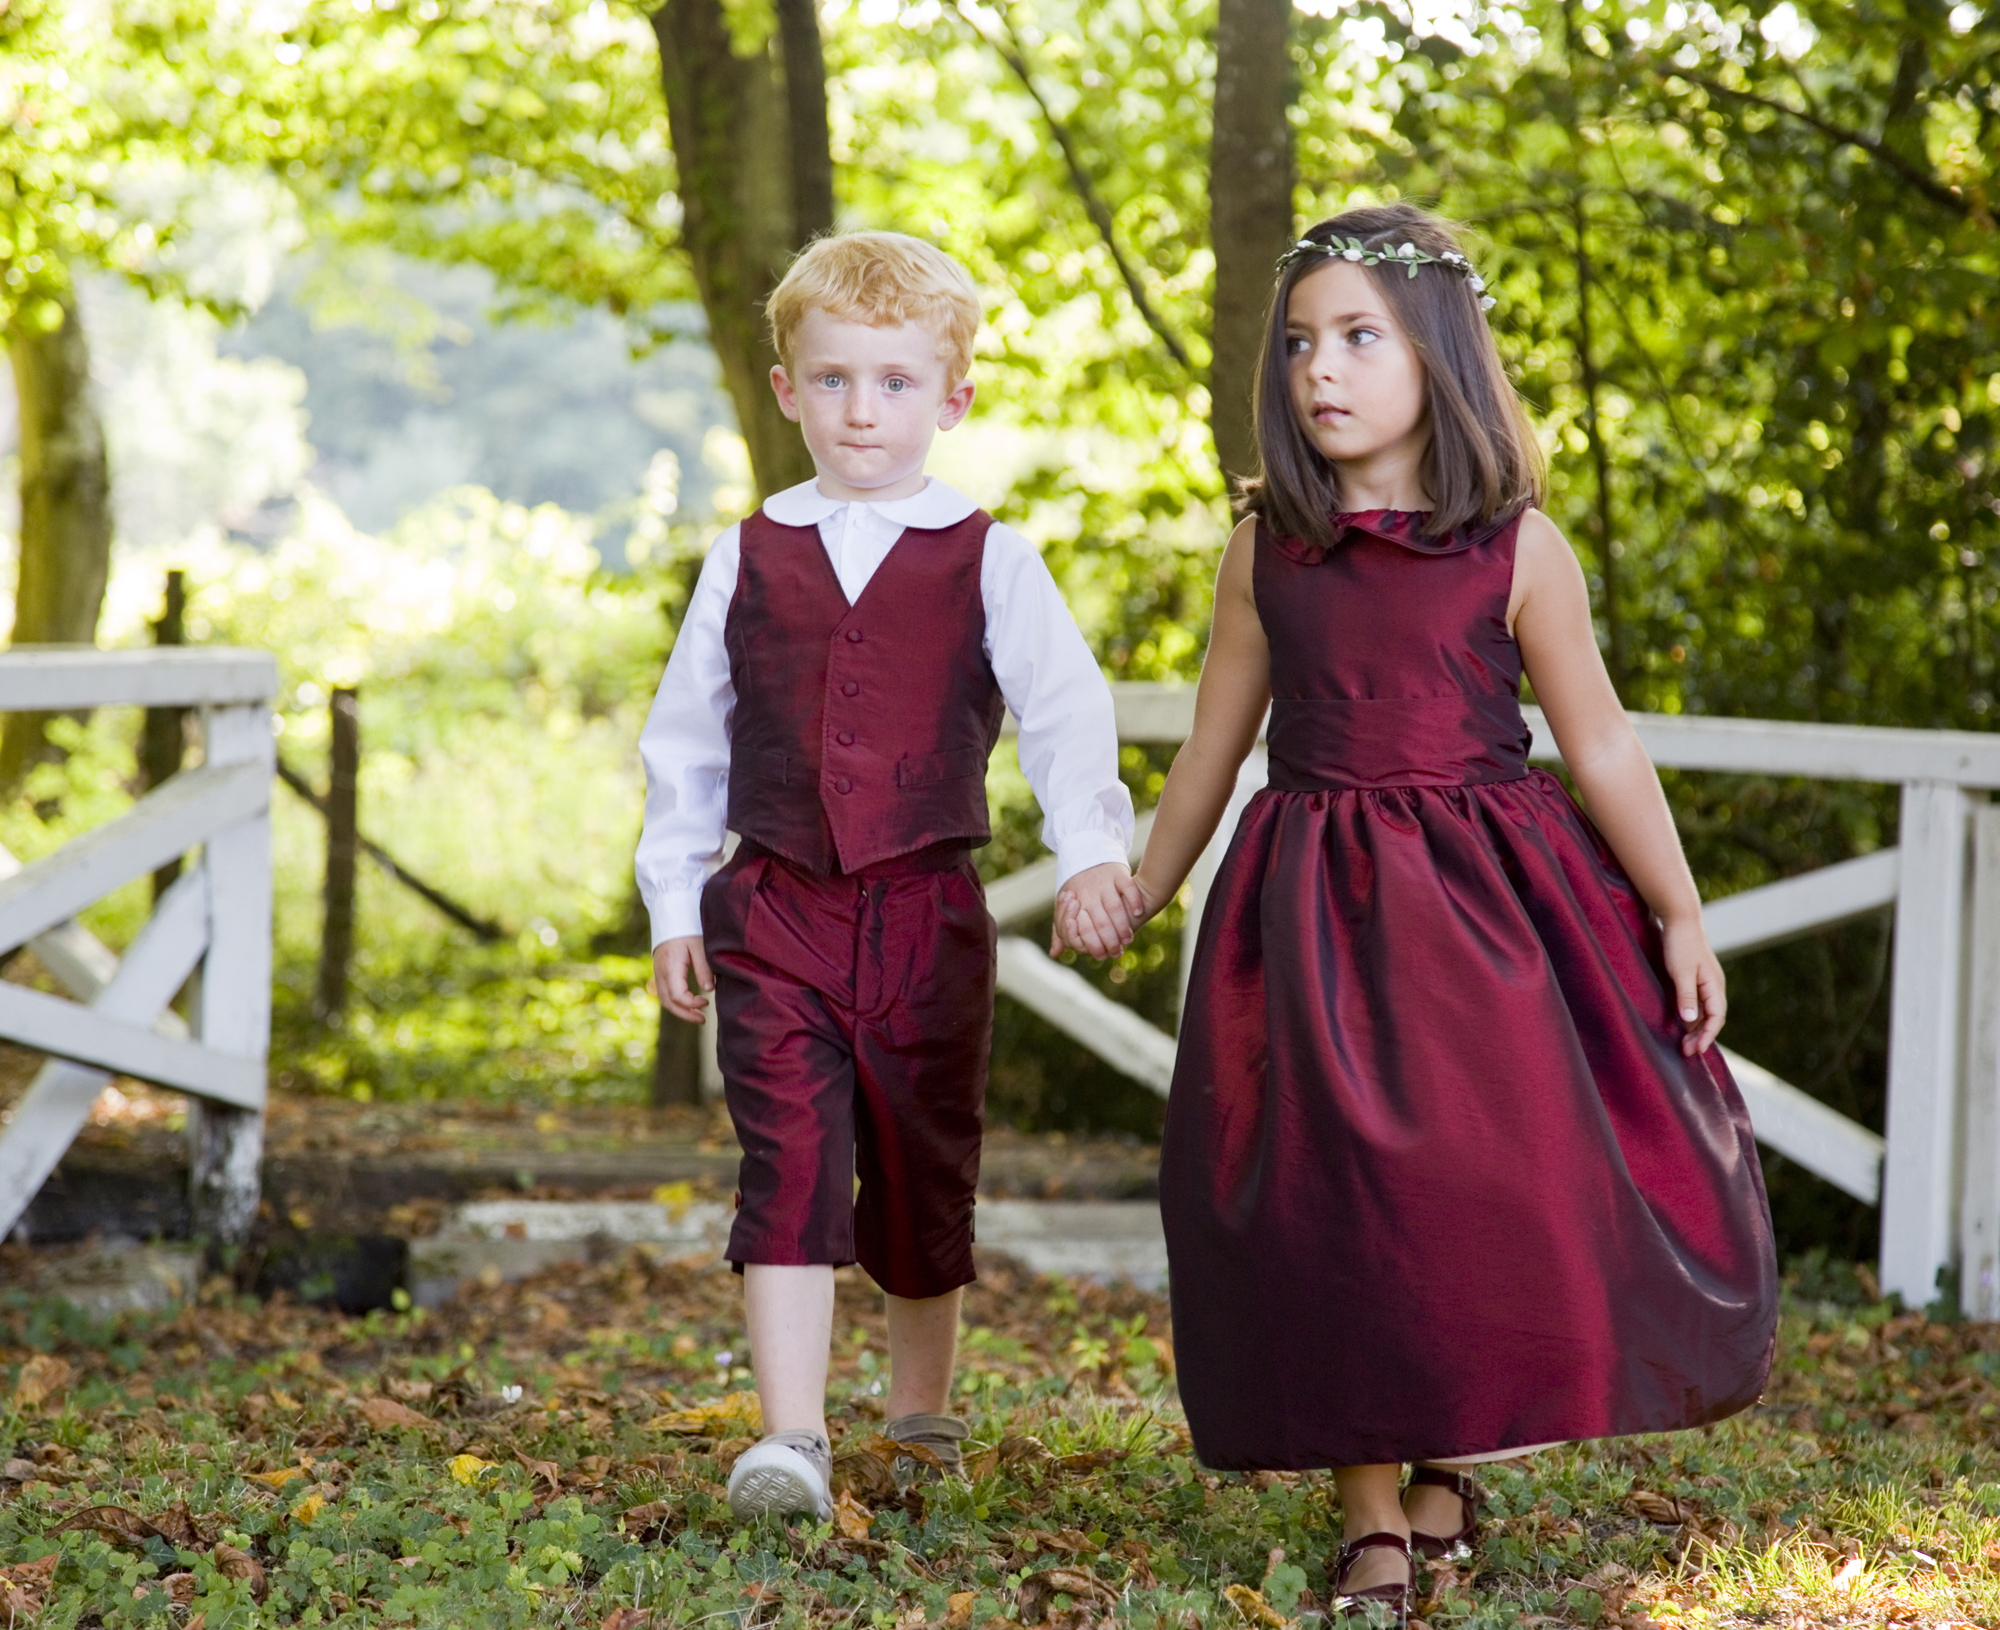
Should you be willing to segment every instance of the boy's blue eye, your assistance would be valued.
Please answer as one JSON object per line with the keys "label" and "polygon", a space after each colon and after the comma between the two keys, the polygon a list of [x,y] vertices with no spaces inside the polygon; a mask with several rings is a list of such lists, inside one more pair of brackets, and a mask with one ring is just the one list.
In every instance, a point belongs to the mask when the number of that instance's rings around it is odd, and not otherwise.
{"label": "boy's blue eye", "polygon": [[908,381],[898,377],[892,377],[885,381],[884,389],[892,393],[900,393],[908,388]]}
{"label": "boy's blue eye", "polygon": [[819,375],[819,383],[823,386],[830,388],[837,388],[845,383],[844,376],[831,372]]}

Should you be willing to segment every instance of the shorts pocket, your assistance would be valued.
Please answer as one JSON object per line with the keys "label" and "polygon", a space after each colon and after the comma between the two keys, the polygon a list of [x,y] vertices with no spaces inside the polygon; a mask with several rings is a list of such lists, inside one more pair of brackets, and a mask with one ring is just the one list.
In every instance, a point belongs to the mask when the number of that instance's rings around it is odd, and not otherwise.
{"label": "shorts pocket", "polygon": [[898,760],[896,768],[896,782],[899,787],[912,788],[947,781],[985,775],[987,755],[981,748],[967,747],[926,755],[907,756]]}

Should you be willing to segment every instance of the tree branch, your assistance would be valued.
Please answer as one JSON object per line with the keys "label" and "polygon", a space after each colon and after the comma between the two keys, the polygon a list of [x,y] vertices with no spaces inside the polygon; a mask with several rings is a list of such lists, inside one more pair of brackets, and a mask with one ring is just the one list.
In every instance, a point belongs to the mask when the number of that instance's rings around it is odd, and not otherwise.
{"label": "tree branch", "polygon": [[954,0],[954,7],[970,29],[1002,57],[1036,105],[1062,153],[1073,186],[1114,261],[1137,311],[1175,360],[1191,374],[1199,374],[1182,341],[1150,301],[1136,272],[1116,240],[1112,215],[1081,162],[1071,134],[1040,92],[1009,21],[1010,43],[992,39],[967,10],[963,0]]}
{"label": "tree branch", "polygon": [[1819,131],[1837,145],[1853,145],[1908,183],[1925,198],[1962,218],[1974,218],[1974,207],[1967,198],[1878,139],[1836,123],[1808,110],[1803,110],[1757,93],[1734,89],[1706,77],[1682,69],[1654,70],[1660,78],[1680,78],[1714,95],[1752,104],[1795,119]]}
{"label": "tree branch", "polygon": [[[380,847],[365,837],[357,834],[358,845],[391,879],[408,887],[448,918],[473,933],[479,940],[490,943],[508,937],[497,924],[482,918],[411,873]],[[288,787],[325,818],[327,812],[326,801],[307,779],[280,758],[276,764],[277,775]]]}

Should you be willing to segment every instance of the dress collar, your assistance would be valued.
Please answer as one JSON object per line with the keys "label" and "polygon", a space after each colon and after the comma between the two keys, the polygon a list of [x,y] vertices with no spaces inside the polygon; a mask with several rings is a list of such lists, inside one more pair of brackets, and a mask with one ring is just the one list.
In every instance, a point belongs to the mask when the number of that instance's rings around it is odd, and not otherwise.
{"label": "dress collar", "polygon": [[1329,544],[1310,543],[1266,529],[1278,549],[1303,564],[1316,565],[1351,535],[1357,533],[1391,543],[1420,554],[1440,556],[1463,552],[1499,534],[1512,518],[1463,526],[1444,536],[1426,536],[1420,529],[1429,511],[1377,510],[1358,512],[1338,512],[1331,518],[1335,536]]}
{"label": "dress collar", "polygon": [[924,488],[913,495],[885,502],[869,502],[828,497],[820,492],[816,480],[810,480],[771,496],[762,507],[767,517],[782,526],[814,526],[854,503],[898,527],[934,530],[956,525],[979,507],[973,499],[932,477]]}

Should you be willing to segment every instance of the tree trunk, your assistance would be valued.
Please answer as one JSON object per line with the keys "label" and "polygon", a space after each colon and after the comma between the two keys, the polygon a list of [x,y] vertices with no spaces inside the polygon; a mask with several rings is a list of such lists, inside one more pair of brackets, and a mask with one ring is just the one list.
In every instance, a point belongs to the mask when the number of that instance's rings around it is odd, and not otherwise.
{"label": "tree trunk", "polygon": [[742,429],[757,486],[765,495],[810,478],[814,470],[797,428],[780,413],[768,380],[777,359],[770,343],[763,305],[797,249],[833,221],[830,150],[818,20],[811,0],[779,0],[775,35],[749,55],[736,53],[723,0],[669,0],[651,14],[678,173],[682,231],[715,350]]}
{"label": "tree trunk", "polygon": [[[702,1102],[700,1028],[671,1014],[663,1007],[660,1012],[657,1042],[650,1101],[653,1106],[688,1105],[699,1106]],[[712,1016],[708,1022],[717,1022]]]}
{"label": "tree trunk", "polygon": [[[109,473],[102,427],[89,389],[89,356],[80,317],[73,301],[65,304],[61,325],[41,334],[12,326],[7,336],[19,407],[20,485],[19,569],[11,644],[93,643],[108,576],[112,526]],[[0,792],[13,787],[32,764],[45,756],[46,714],[8,714],[0,742]]]}
{"label": "tree trunk", "polygon": [[1294,89],[1287,47],[1292,0],[1220,0],[1217,23],[1217,62],[1210,177],[1211,233],[1215,262],[1211,379],[1211,429],[1224,478],[1254,475],[1259,468],[1252,422],[1252,394],[1277,259],[1293,237],[1293,145],[1287,116]]}
{"label": "tree trunk", "polygon": [[[147,708],[144,716],[139,755],[143,781],[148,790],[158,787],[181,770],[185,754],[185,725],[188,709],[174,707]],[[185,640],[185,573],[175,568],[166,574],[165,603],[162,618],[152,625],[156,647],[179,647]],[[155,869],[152,875],[152,895],[156,903],[181,873],[182,861],[178,856]]]}

